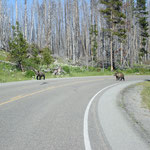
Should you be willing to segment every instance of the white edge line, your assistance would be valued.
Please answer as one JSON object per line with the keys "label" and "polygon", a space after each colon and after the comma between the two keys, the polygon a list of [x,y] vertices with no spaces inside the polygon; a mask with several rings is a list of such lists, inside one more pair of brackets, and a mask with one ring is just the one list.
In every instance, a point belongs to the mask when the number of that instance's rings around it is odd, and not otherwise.
{"label": "white edge line", "polygon": [[111,85],[104,88],[94,95],[88,104],[85,111],[84,116],[83,133],[84,131],[83,135],[84,133],[84,140],[85,150],[92,150],[91,147],[89,136],[88,127],[88,117],[90,108],[92,103],[97,95],[101,93],[102,91],[106,90],[106,89],[116,85],[120,83],[116,83],[116,84]]}

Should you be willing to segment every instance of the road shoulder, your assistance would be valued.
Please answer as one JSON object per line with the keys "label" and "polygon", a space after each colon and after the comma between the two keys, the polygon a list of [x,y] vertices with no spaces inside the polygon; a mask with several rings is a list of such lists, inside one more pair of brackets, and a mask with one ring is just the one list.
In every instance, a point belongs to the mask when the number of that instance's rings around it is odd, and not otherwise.
{"label": "road shoulder", "polygon": [[133,85],[128,87],[124,89],[121,93],[121,103],[125,112],[126,112],[131,119],[135,127],[139,132],[144,139],[149,143],[150,143],[150,111],[146,108],[143,106],[142,101],[141,94],[140,94],[143,88],[143,86],[135,84]]}
{"label": "road shoulder", "polygon": [[120,94],[122,90],[131,85],[137,83],[137,81],[135,82],[131,81],[133,82],[125,82],[118,85],[106,91],[100,98],[98,106],[98,114],[101,126],[102,126],[104,133],[112,149],[117,150],[130,150],[134,149],[139,150],[144,149],[142,150],[147,150],[149,149],[149,145],[148,144],[135,128],[132,121],[125,111],[122,108],[121,101],[120,103],[121,95],[122,94]]}

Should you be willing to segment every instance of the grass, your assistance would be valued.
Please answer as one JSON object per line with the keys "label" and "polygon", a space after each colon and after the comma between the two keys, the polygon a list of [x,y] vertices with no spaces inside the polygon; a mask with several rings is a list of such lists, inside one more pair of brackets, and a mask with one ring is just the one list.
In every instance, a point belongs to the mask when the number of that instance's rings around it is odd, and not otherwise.
{"label": "grass", "polygon": [[85,71],[83,72],[72,72],[70,73],[70,77],[78,77],[91,76],[97,76],[108,75],[112,75],[113,73],[109,71],[103,71],[105,72],[101,71],[100,72],[92,71],[94,72]]}
{"label": "grass", "polygon": [[[27,80],[35,79],[35,77],[27,76],[26,77],[26,73],[24,72],[19,71],[14,67],[16,66],[12,66],[12,65],[0,62],[0,83],[16,81],[20,81]],[[74,66],[74,69],[71,68],[69,73],[68,73],[64,75],[60,75],[56,76],[51,74],[53,73],[45,73],[47,79],[48,78],[56,78],[60,77],[58,78],[71,77],[77,77],[92,76],[109,75],[110,75],[114,74],[110,71],[106,70],[104,72],[102,71],[97,72],[97,71],[93,70],[95,71],[89,71],[85,70],[79,71],[79,68],[75,68]]]}
{"label": "grass", "polygon": [[[138,68],[131,68],[121,71],[122,72],[126,75],[150,75],[150,69],[148,68],[140,67],[136,67]],[[119,69],[118,71],[120,71]]]}
{"label": "grass", "polygon": [[7,57],[8,53],[0,50],[0,60],[6,61],[7,59]]}
{"label": "grass", "polygon": [[[115,72],[111,72],[110,69],[104,69],[104,72],[103,69],[92,67],[89,66],[89,70],[86,69],[86,67],[73,66],[61,63],[57,63],[59,64],[53,64],[49,67],[52,69],[56,67],[57,66],[61,66],[62,68],[66,73],[65,75],[61,75],[57,76],[52,75],[52,73],[44,73],[46,74],[46,78],[55,78],[72,77],[76,77],[93,76],[98,76],[109,75],[113,75],[114,73]],[[2,62],[0,62],[0,83],[6,82],[19,81],[35,79],[31,73],[31,76],[29,71],[29,76],[26,75],[26,72],[22,72],[16,69],[16,67],[10,64]],[[145,68],[140,66],[136,66],[136,67],[131,69],[127,69],[123,71],[119,70],[118,71],[122,72],[126,75],[150,75],[150,70],[149,68]],[[8,59],[8,53],[0,50],[0,60],[7,61]],[[46,66],[42,66],[42,69],[46,68]]]}
{"label": "grass", "polygon": [[0,83],[6,82],[19,81],[25,80],[29,80],[29,78],[25,77],[24,73],[21,72],[17,70],[16,69],[15,67],[9,64],[3,63],[0,62]]}
{"label": "grass", "polygon": [[[53,73],[45,73],[47,79],[48,78],[53,78],[74,77],[78,77],[91,76],[108,75],[114,74],[106,69],[104,72],[100,70],[98,71],[97,72],[97,68],[91,67],[89,67],[89,71],[86,70],[86,67],[70,66],[66,65],[62,63],[57,63],[59,64],[52,64],[50,67],[51,69],[56,67],[57,66],[61,66],[66,73],[65,75],[61,75],[57,76],[51,74]],[[26,75],[26,72],[22,72],[16,69],[16,67],[10,64],[2,62],[0,62],[0,83],[16,81],[20,81],[27,80],[35,79],[36,78],[31,75],[30,76],[30,72],[29,72],[29,76]],[[0,60],[7,61],[8,57],[8,53],[4,51],[0,50]]]}
{"label": "grass", "polygon": [[[76,77],[93,76],[99,76],[108,75],[112,75],[115,73],[110,71],[111,70],[104,69],[104,71],[97,68],[90,67],[89,71],[87,71],[85,67],[82,67],[62,66],[66,73],[65,75],[61,75],[57,76],[52,75],[52,73],[44,73],[46,74],[46,78],[55,78],[72,77]],[[26,73],[24,72],[18,71],[15,67],[10,64],[8,64],[0,62],[0,83],[6,82],[19,81],[35,79],[35,76],[33,79],[33,76],[26,76]],[[139,74],[137,75],[150,74],[150,71],[145,69],[141,69],[141,68],[137,70],[135,69],[129,69],[124,71],[120,71],[122,72],[126,75],[135,75],[137,73]],[[54,65],[53,67],[55,67]],[[52,68],[51,66],[50,68]]]}
{"label": "grass", "polygon": [[142,105],[143,103],[144,107],[148,108],[150,111],[150,82],[148,81],[145,82],[137,84],[140,85],[144,86],[143,87],[143,89],[141,93],[142,101]]}

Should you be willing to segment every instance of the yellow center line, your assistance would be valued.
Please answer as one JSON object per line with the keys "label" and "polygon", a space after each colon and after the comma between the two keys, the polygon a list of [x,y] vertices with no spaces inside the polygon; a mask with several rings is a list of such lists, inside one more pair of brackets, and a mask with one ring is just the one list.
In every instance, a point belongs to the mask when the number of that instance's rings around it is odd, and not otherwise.
{"label": "yellow center line", "polygon": [[37,94],[50,90],[58,88],[67,86],[72,85],[78,84],[79,83],[83,83],[92,82],[100,80],[105,80],[103,79],[98,79],[94,80],[86,81],[81,81],[65,84],[56,86],[52,86],[44,89],[42,90],[37,91],[24,95],[19,95],[15,97],[14,97],[7,101],[2,103],[0,103],[0,106],[13,102],[21,99],[27,97]]}
{"label": "yellow center line", "polygon": [[14,101],[19,99],[23,97],[21,96],[17,96],[10,99],[11,100],[1,103],[0,102],[0,106]]}

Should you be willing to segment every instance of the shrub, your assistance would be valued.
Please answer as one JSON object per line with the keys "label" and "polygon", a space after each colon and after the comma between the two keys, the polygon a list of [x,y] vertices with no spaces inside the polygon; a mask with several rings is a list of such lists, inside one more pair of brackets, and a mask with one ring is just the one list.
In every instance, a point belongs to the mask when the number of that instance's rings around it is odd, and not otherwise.
{"label": "shrub", "polygon": [[47,67],[54,62],[54,60],[52,56],[51,57],[51,53],[50,49],[46,47],[47,48],[43,48],[42,51],[43,60],[43,64],[47,65]]}
{"label": "shrub", "polygon": [[130,74],[131,73],[136,73],[132,70],[134,69],[129,68],[131,69],[127,69],[125,72]]}
{"label": "shrub", "polygon": [[34,58],[29,58],[25,60],[24,63],[25,69],[28,70],[31,68],[33,68],[38,69],[39,65],[37,61],[36,62]]}
{"label": "shrub", "polygon": [[149,73],[149,69],[148,69],[141,67],[133,67],[135,68],[130,68],[125,70],[126,73],[132,73],[130,74],[134,73],[137,73],[142,74]]}
{"label": "shrub", "polygon": [[70,72],[70,68],[67,66],[63,66],[62,68],[68,75]]}
{"label": "shrub", "polygon": [[94,67],[89,66],[88,69],[90,72],[96,71],[98,70]]}
{"label": "shrub", "polygon": [[82,69],[79,67],[72,67],[72,71],[77,73],[82,72]]}
{"label": "shrub", "polygon": [[27,77],[31,77],[35,76],[35,74],[32,70],[28,70],[27,72],[26,70],[25,76]]}

